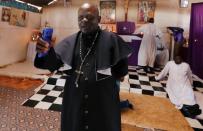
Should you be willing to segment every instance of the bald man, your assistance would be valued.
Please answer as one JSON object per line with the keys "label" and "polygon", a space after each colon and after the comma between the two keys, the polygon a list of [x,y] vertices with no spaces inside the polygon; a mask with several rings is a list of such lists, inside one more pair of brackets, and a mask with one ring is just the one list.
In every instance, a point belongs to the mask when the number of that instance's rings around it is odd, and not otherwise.
{"label": "bald man", "polygon": [[119,99],[119,91],[115,81],[123,80],[123,78],[128,72],[127,57],[131,52],[131,51],[127,44],[119,37],[114,33],[101,30],[98,25],[101,18],[97,6],[91,4],[85,3],[78,9],[78,23],[80,31],[66,38],[54,47],[50,47],[48,43],[39,38],[36,49],[38,53],[46,53],[47,55],[40,57],[36,56],[35,62],[35,66],[39,68],[48,69],[51,71],[55,71],[63,65],[66,65],[70,67],[69,74],[67,78],[67,83],[65,84],[63,97],[61,119],[61,131],[121,131],[121,119]]}

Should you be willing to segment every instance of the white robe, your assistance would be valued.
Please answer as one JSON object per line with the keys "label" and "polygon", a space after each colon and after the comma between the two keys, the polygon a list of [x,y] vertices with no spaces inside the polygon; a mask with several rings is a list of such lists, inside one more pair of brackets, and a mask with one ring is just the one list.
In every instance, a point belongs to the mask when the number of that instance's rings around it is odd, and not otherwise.
{"label": "white robe", "polygon": [[141,27],[134,32],[137,34],[143,32],[144,35],[143,36],[142,40],[138,54],[138,65],[143,66],[147,66],[154,67],[154,64],[156,56],[156,42],[155,38],[157,35],[161,37],[161,32],[153,23],[150,23],[146,24]]}
{"label": "white robe", "polygon": [[182,108],[183,104],[188,105],[192,105],[196,104],[196,103],[193,90],[192,87],[192,73],[190,67],[187,63],[183,62],[181,64],[177,64],[173,61],[169,61],[164,68],[157,77],[155,77],[156,80],[160,80],[166,76],[169,72],[168,80],[166,86],[166,90],[172,103],[176,105],[177,108]]}

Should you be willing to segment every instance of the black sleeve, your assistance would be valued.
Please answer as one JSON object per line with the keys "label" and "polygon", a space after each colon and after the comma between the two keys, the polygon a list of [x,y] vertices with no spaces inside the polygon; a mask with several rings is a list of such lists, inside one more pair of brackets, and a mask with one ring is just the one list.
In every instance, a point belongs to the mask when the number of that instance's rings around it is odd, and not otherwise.
{"label": "black sleeve", "polygon": [[43,69],[47,69],[51,71],[52,72],[58,69],[62,66],[63,62],[59,59],[58,58],[53,48],[50,48],[50,49],[47,55],[43,57],[39,58],[38,55],[38,53],[35,58],[34,65],[35,67]]}
{"label": "black sleeve", "polygon": [[125,59],[121,59],[116,65],[112,67],[112,73],[115,77],[116,75],[116,79],[117,77],[118,79],[128,74],[128,58],[123,58]]}

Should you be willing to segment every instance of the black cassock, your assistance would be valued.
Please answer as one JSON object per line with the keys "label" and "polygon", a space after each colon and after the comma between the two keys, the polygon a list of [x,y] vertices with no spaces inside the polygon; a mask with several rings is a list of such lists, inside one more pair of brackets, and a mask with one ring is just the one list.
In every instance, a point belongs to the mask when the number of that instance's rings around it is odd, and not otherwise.
{"label": "black cassock", "polygon": [[[113,33],[108,32],[99,30],[98,31],[88,36],[84,35],[80,32],[69,37],[60,42],[55,48],[51,48],[47,56],[40,58],[36,57],[35,62],[35,66],[39,68],[48,69],[52,71],[57,70],[61,65],[65,64],[70,66],[73,68],[69,72],[69,77],[67,77],[67,81],[64,89],[61,118],[61,131],[121,131],[121,118],[119,102],[120,102],[119,95],[119,91],[116,85],[116,80],[121,77],[126,75],[128,71],[127,57],[131,52],[131,51],[125,42],[119,37]],[[80,71],[81,62],[84,60],[83,66]],[[85,57],[89,49],[91,50],[87,56]],[[94,39],[96,40],[93,46],[92,46]],[[108,69],[111,69],[110,76]],[[79,81],[76,80],[79,74]],[[78,87],[75,85],[78,84]]]}

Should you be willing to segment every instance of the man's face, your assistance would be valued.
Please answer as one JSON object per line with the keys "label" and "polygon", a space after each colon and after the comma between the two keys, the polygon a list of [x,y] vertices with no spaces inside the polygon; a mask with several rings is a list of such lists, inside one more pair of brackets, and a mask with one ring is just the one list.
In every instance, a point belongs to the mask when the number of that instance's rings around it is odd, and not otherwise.
{"label": "man's face", "polygon": [[78,12],[78,23],[80,30],[84,33],[90,33],[94,31],[98,28],[98,24],[100,21],[100,15],[99,17],[97,10],[96,12],[95,8],[90,7],[88,8],[80,8]]}
{"label": "man's face", "polygon": [[182,62],[182,58],[180,56],[176,56],[174,59],[175,63],[177,64],[181,64]]}

